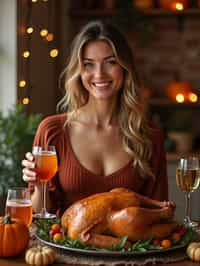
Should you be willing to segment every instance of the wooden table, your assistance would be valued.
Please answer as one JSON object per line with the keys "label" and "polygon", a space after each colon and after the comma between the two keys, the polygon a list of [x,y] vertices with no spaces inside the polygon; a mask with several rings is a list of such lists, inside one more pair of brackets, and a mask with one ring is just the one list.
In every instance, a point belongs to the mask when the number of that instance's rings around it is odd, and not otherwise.
{"label": "wooden table", "polygon": [[[14,258],[4,259],[0,259],[0,266],[27,266],[27,265],[24,260],[24,257],[19,257],[21,258]],[[183,261],[180,261],[180,262],[165,264],[166,263],[159,264],[161,263],[155,265],[157,266],[197,266],[197,265],[199,266],[199,263],[195,263],[191,261],[187,260]],[[64,266],[62,265],[69,266],[81,266],[80,264],[78,265],[72,264],[65,264],[55,263],[52,265],[57,266]],[[83,265],[86,266],[88,265]]]}

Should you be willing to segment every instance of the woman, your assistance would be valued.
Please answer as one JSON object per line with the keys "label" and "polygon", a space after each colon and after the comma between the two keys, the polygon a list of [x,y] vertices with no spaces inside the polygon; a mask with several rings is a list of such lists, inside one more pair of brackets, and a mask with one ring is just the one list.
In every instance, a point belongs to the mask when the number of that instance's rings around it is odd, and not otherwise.
{"label": "woman", "polygon": [[[163,139],[160,131],[146,121],[141,103],[139,101],[138,92],[140,88],[134,64],[131,50],[122,34],[113,26],[99,21],[95,21],[87,24],[76,37],[73,43],[70,59],[66,69],[65,84],[66,93],[60,104],[66,113],[48,117],[42,121],[35,136],[34,145],[52,144],[56,146],[59,162],[59,171],[49,186],[48,205],[52,210],[61,212],[74,201],[94,193],[107,191],[116,187],[124,187],[154,199],[166,201],[168,197],[165,154],[163,147]],[[34,170],[34,159],[32,153],[26,153],[26,160],[22,161],[23,168],[23,178],[33,189],[32,197],[34,210],[38,211],[41,207],[41,187]]]}

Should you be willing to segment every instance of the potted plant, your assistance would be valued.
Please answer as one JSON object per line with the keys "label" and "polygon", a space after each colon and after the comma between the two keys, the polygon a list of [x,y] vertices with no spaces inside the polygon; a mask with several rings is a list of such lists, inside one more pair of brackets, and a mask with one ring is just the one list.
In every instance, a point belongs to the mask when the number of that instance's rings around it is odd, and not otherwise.
{"label": "potted plant", "polygon": [[168,135],[169,139],[174,141],[176,145],[176,151],[182,153],[186,152],[190,152],[192,150],[193,140],[193,132],[192,127],[193,123],[193,119],[192,110],[187,110],[179,109],[173,112],[172,112],[167,122],[167,127]]}
{"label": "potted plant", "polygon": [[23,186],[25,185],[22,179],[21,166],[21,162],[26,152],[31,150],[32,143],[34,136],[36,130],[38,125],[41,120],[41,115],[29,115],[25,113],[22,105],[18,105],[11,109],[6,116],[0,111],[0,198],[1,196],[0,205],[0,213],[2,214],[4,208],[5,196],[9,187],[16,186]]}

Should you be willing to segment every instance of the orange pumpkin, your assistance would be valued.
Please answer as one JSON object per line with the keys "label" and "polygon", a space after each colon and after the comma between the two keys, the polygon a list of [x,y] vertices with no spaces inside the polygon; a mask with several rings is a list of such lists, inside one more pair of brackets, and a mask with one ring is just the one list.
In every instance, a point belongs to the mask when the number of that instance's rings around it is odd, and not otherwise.
{"label": "orange pumpkin", "polygon": [[159,0],[159,6],[162,8],[170,10],[177,10],[176,5],[177,4],[182,4],[183,8],[184,9],[189,7],[189,2],[191,1],[187,0]]}
{"label": "orange pumpkin", "polygon": [[188,100],[188,96],[191,91],[192,93],[192,88],[189,82],[183,81],[171,81],[167,86],[165,92],[168,97],[173,101],[176,101],[176,98],[177,94],[182,94],[186,100]]}
{"label": "orange pumpkin", "polygon": [[143,9],[153,8],[154,6],[154,1],[152,0],[133,0],[133,4],[136,8]]}
{"label": "orange pumpkin", "polygon": [[29,232],[28,228],[24,223],[17,219],[11,219],[9,215],[5,215],[4,217],[0,217],[0,257],[4,257],[15,256],[21,253],[25,250],[28,245],[29,239]]}

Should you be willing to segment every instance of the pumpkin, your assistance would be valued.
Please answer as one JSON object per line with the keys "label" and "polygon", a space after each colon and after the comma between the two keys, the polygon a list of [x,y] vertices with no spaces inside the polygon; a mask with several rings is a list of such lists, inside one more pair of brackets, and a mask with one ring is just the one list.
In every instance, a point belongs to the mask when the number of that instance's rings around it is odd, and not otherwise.
{"label": "pumpkin", "polygon": [[25,256],[25,260],[27,264],[35,265],[39,266],[51,264],[54,262],[55,258],[55,254],[52,248],[46,246],[36,245],[38,246],[34,246],[27,250]]}
{"label": "pumpkin", "polygon": [[190,259],[197,262],[200,262],[200,242],[191,242],[188,246],[186,252]]}
{"label": "pumpkin", "polygon": [[176,97],[178,94],[182,94],[184,96],[185,100],[188,100],[189,93],[193,92],[192,91],[192,87],[189,82],[183,81],[175,81],[177,80],[170,82],[166,87],[165,92],[166,94],[172,101],[176,101]]}
{"label": "pumpkin", "polygon": [[133,4],[136,8],[143,9],[153,8],[154,4],[154,1],[152,0],[133,0]]}
{"label": "pumpkin", "polygon": [[184,9],[189,7],[189,0],[169,0],[171,1],[167,0],[159,0],[159,6],[162,8],[170,10],[177,10],[176,4],[182,4],[183,8]]}
{"label": "pumpkin", "polygon": [[9,215],[5,215],[4,217],[0,217],[0,257],[6,257],[15,256],[22,253],[26,248],[28,246],[29,240],[29,232],[28,228],[24,223],[17,219],[11,219]]}

